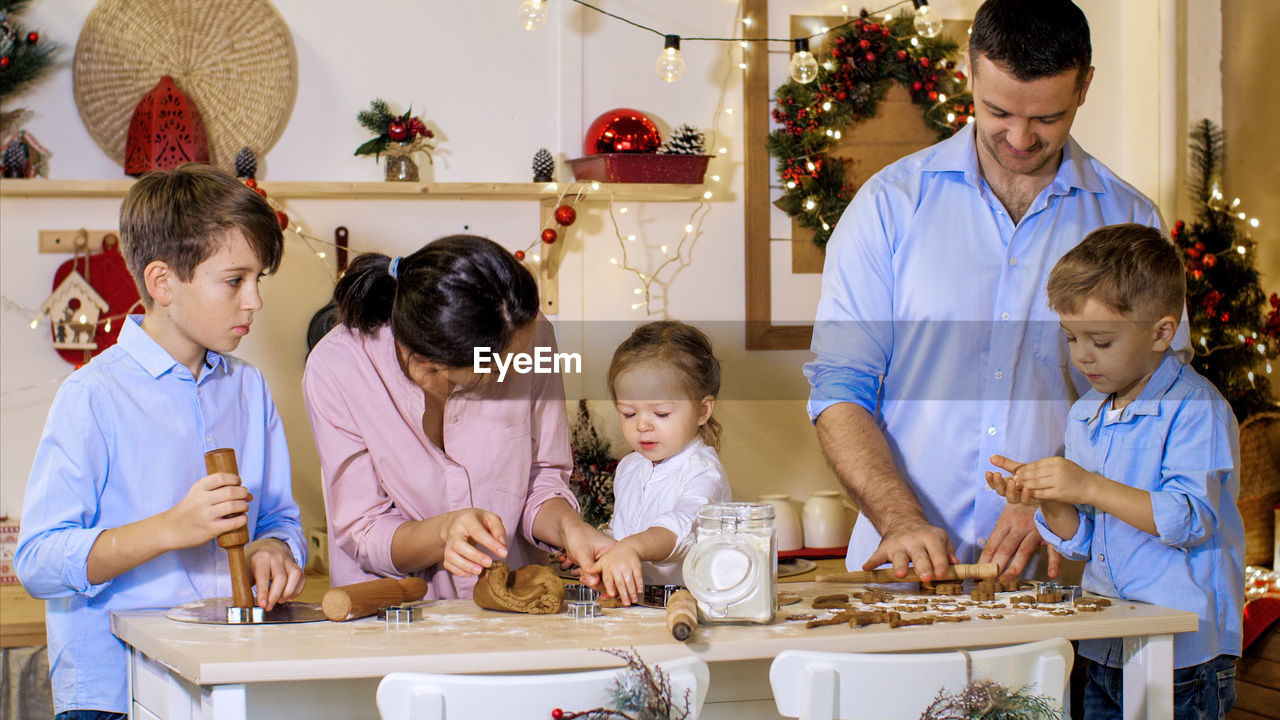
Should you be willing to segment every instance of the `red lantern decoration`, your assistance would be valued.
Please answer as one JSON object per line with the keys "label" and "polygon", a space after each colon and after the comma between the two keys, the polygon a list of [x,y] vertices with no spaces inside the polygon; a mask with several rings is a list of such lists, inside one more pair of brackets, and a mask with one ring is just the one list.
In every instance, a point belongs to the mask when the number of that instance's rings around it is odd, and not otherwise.
{"label": "red lantern decoration", "polygon": [[601,115],[590,125],[584,140],[583,155],[590,155],[604,153],[655,153],[661,143],[661,137],[657,127],[650,118],[636,110],[625,108],[617,108]]}
{"label": "red lantern decoration", "polygon": [[166,75],[139,102],[132,117],[127,136],[125,159],[125,173],[134,177],[148,172],[173,168],[188,162],[209,163],[208,143],[203,122],[195,105],[176,85],[171,77]]}
{"label": "red lantern decoration", "polygon": [[554,218],[557,224],[564,226],[568,226],[574,223],[576,219],[576,212],[573,207],[566,205],[560,205],[554,209]]}

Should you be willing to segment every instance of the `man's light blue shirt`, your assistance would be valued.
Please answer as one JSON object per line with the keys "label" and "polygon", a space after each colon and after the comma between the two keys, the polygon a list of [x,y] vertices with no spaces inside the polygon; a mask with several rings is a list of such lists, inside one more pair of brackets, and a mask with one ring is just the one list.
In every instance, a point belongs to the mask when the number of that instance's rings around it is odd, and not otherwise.
{"label": "man's light blue shirt", "polygon": [[[1180,668],[1200,664],[1220,655],[1241,656],[1244,577],[1242,558],[1245,539],[1242,518],[1236,503],[1239,491],[1238,426],[1230,406],[1209,381],[1169,353],[1135,400],[1124,408],[1118,418],[1108,418],[1109,397],[1091,389],[1072,407],[1065,437],[1066,457],[1086,470],[1149,493],[1158,536],[1153,536],[1091,506],[1078,506],[1080,524],[1075,536],[1063,541],[1048,528],[1039,509],[1035,520],[1042,536],[1071,559],[1087,559],[1082,583],[1085,591],[1190,611],[1199,615],[1198,631],[1174,635],[1174,666]],[[1084,657],[1114,667],[1122,666],[1121,639],[1081,640],[1079,650]]]}
{"label": "man's light blue shirt", "polygon": [[232,594],[226,555],[214,539],[195,547],[165,553],[103,583],[90,584],[86,575],[88,553],[101,532],[159,514],[177,505],[195,482],[206,475],[203,452],[224,446],[235,449],[242,482],[254,496],[247,514],[251,538],[275,537],[287,543],[300,565],[306,560],[298,508],[292,496],[289,456],[281,422],[261,372],[244,362],[209,351],[198,380],[142,330],[137,316],[126,319],[117,343],[67,378],[55,396],[35,457],[26,493],[15,567],[22,584],[34,597],[46,599],[48,650],[56,712],[79,709],[127,712],[126,650],[110,629],[110,611],[169,607],[190,601]]}
{"label": "man's light blue shirt", "polygon": [[[884,431],[898,468],[912,486],[930,522],[948,531],[962,563],[975,561],[1006,503],[987,488],[984,477],[990,455],[1001,454],[1024,461],[1060,454],[1067,411],[1087,383],[1070,368],[1064,337],[1047,303],[1046,279],[1054,263],[1093,229],[1113,223],[1132,222],[1162,227],[1155,205],[1068,139],[1057,173],[1015,225],[980,173],[972,125],[950,138],[888,165],[865,183],[845,211],[829,242],[812,342],[815,359],[803,367],[812,387],[807,408],[812,420],[836,403],[853,402],[872,412]],[[878,545],[881,537],[863,515],[854,527],[847,557],[849,567],[860,567]],[[1182,330],[1179,347],[1186,347],[1186,332]]]}

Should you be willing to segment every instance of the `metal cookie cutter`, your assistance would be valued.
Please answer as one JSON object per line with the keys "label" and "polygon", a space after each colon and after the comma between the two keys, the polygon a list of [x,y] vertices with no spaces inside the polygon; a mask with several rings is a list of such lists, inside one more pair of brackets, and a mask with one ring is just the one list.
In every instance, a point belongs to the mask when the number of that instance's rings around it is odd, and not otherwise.
{"label": "metal cookie cutter", "polygon": [[566,612],[570,617],[579,618],[593,618],[602,615],[602,609],[598,601],[599,592],[584,585],[579,584],[565,585],[565,598]]}
{"label": "metal cookie cutter", "polygon": [[388,629],[399,628],[424,619],[424,608],[437,602],[433,600],[421,600],[380,608],[377,613],[377,618],[384,621]]}
{"label": "metal cookie cutter", "polygon": [[685,588],[680,585],[645,585],[640,605],[653,608],[665,608],[671,595],[680,590]]}

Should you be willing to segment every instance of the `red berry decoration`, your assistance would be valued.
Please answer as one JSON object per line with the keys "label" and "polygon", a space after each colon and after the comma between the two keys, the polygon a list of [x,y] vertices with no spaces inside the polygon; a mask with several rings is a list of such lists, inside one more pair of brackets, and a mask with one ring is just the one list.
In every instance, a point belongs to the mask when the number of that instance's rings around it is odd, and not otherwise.
{"label": "red berry decoration", "polygon": [[0,57],[0,69],[8,69],[11,63],[11,59],[7,56],[2,56],[4,57]]}
{"label": "red berry decoration", "polygon": [[387,133],[390,140],[399,142],[407,139],[408,135],[408,128],[406,124],[398,120],[388,123]]}
{"label": "red berry decoration", "polygon": [[26,40],[29,45],[36,45],[39,39],[39,35],[36,31],[31,31],[27,36]]}
{"label": "red berry decoration", "polygon": [[865,58],[867,62],[873,62],[876,58],[875,53],[869,51],[865,54]]}
{"label": "red berry decoration", "polygon": [[568,226],[574,223],[576,219],[576,212],[572,206],[566,205],[561,205],[554,209],[554,218],[557,224],[564,226]]}
{"label": "red berry decoration", "polygon": [[912,82],[912,90],[918,92],[923,88],[923,84],[919,81]]}
{"label": "red berry decoration", "polygon": [[244,178],[243,182],[246,186],[252,189],[256,189],[258,186],[256,180],[253,178]]}
{"label": "red berry decoration", "polygon": [[928,95],[929,100],[934,101],[938,100],[938,93],[935,91],[929,91],[927,97]]}
{"label": "red berry decoration", "polygon": [[864,50],[870,47],[870,42],[865,39],[861,39],[858,43],[859,47]]}
{"label": "red berry decoration", "polygon": [[255,192],[265,199],[268,195],[264,189],[260,187],[254,187]]}
{"label": "red berry decoration", "polygon": [[287,214],[282,211],[276,210],[276,217],[282,231],[287,230],[289,226],[289,218]]}
{"label": "red berry decoration", "polygon": [[555,243],[558,238],[558,234],[556,230],[552,228],[546,228],[541,233],[541,239],[543,243],[550,244]]}
{"label": "red berry decoration", "polygon": [[564,714],[563,710],[559,708],[554,708],[551,712],[552,720],[561,720]]}
{"label": "red berry decoration", "polygon": [[518,250],[514,252],[514,256],[517,261],[525,261],[526,253],[522,250]]}
{"label": "red berry decoration", "polygon": [[899,50],[896,52],[896,56],[899,61],[905,60],[907,56],[907,52],[904,50]]}
{"label": "red berry decoration", "polygon": [[922,57],[920,60],[921,67],[930,67],[930,61],[928,57]]}

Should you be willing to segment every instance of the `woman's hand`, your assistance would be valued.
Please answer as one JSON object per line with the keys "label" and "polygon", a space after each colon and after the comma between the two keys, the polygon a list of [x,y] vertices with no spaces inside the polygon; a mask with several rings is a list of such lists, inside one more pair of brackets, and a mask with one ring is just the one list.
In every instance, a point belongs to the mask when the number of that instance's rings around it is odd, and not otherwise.
{"label": "woman's hand", "polygon": [[584,585],[598,589],[602,587],[600,568],[597,561],[616,545],[616,541],[575,516],[565,522],[563,534],[564,555],[579,568],[579,578]]}
{"label": "woman's hand", "polygon": [[442,564],[447,571],[456,576],[475,576],[492,564],[493,559],[479,548],[483,548],[500,558],[505,558],[507,553],[505,528],[500,516],[476,507],[445,513],[440,532],[440,539],[444,549]]}

